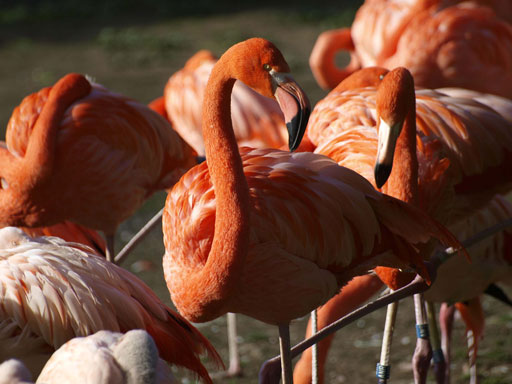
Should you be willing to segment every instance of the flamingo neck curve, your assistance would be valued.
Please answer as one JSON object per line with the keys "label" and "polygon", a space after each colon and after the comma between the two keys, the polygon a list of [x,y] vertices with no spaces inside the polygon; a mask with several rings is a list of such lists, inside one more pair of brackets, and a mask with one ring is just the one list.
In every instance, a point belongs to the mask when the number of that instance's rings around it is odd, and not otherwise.
{"label": "flamingo neck curve", "polygon": [[236,59],[228,52],[221,57],[212,71],[205,92],[203,107],[203,130],[206,160],[215,194],[216,204],[215,226],[212,244],[205,264],[201,269],[192,271],[186,280],[188,287],[180,298],[179,308],[181,313],[193,322],[202,322],[211,320],[225,313],[225,303],[229,299],[239,280],[249,248],[249,226],[250,216],[249,189],[243,171],[242,161],[234,134],[231,118],[231,92],[236,80],[230,65]]}

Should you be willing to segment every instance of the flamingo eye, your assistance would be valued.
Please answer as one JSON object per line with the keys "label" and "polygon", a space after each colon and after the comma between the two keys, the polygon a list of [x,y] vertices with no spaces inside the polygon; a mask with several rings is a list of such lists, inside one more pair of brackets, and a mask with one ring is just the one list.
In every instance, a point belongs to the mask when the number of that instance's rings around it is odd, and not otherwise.
{"label": "flamingo eye", "polygon": [[386,75],[383,74],[379,75],[379,80],[383,80],[385,76]]}
{"label": "flamingo eye", "polygon": [[265,71],[269,71],[271,70],[271,66],[269,64],[265,64],[264,63],[263,68]]}

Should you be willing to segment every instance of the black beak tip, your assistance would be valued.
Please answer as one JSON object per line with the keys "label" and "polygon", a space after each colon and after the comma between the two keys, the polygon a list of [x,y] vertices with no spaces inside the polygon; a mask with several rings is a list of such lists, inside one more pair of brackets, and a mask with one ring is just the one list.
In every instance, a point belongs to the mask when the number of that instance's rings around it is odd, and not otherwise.
{"label": "black beak tip", "polygon": [[306,129],[310,114],[310,110],[311,109],[307,108],[300,111],[302,112],[294,116],[292,120],[286,123],[287,128],[289,136],[289,149],[291,153],[298,148],[303,138]]}
{"label": "black beak tip", "polygon": [[203,156],[196,156],[196,162],[197,164],[201,164],[202,162],[206,161],[206,158]]}
{"label": "black beak tip", "polygon": [[392,169],[391,165],[379,163],[375,165],[374,174],[377,188],[381,189],[388,179]]}

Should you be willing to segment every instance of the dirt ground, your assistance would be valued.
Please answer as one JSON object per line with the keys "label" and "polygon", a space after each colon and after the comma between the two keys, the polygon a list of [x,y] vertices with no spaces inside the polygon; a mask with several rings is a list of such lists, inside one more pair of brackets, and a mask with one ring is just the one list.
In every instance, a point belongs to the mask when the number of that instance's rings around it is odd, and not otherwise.
{"label": "dirt ground", "polygon": [[[0,89],[0,126],[5,127],[13,108],[28,94],[53,83],[68,71],[86,73],[108,88],[146,103],[161,95],[166,81],[197,50],[207,48],[219,55],[232,44],[253,36],[267,37],[280,48],[291,66],[293,74],[309,95],[313,104],[326,94],[315,83],[308,66],[308,57],[316,37],[323,30],[349,24],[361,1],[327,2],[314,6],[303,1],[281,3],[281,7],[274,7],[271,2],[241,3],[234,8],[228,1],[219,1],[220,12],[205,0],[191,3],[179,2],[149,1],[147,10],[135,9],[132,1],[125,2],[131,7],[124,8],[121,1],[104,1],[97,8],[75,1],[35,1],[10,2],[0,8],[0,71],[2,82]],[[385,310],[380,310],[340,331],[334,342],[327,366],[329,383],[362,383],[375,382],[375,365],[378,360]],[[478,367],[482,384],[512,384],[512,311],[492,298],[485,298],[486,332],[479,351]],[[240,315],[238,319],[239,341],[244,377],[215,382],[244,384],[256,382],[257,373],[262,362],[278,353],[277,328]],[[170,304],[161,269],[163,249],[161,231],[155,231],[123,264],[142,277],[164,301]],[[412,383],[410,360],[415,342],[412,300],[408,300],[400,307],[392,352],[392,384]],[[151,198],[137,214],[121,226],[118,244],[125,243],[163,204],[166,195],[162,193]],[[452,375],[454,383],[468,383],[468,372],[463,324],[460,320],[455,323]],[[226,318],[221,318],[209,323],[196,325],[212,341],[227,363]],[[292,336],[294,344],[302,339],[307,319],[299,319],[292,323]],[[149,269],[139,261],[148,261]],[[186,377],[182,383],[194,382]]]}

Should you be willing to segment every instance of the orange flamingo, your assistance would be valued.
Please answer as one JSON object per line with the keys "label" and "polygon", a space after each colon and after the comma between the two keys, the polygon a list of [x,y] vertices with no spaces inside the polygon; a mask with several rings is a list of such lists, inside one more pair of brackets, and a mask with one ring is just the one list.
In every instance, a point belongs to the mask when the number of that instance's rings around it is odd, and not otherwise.
{"label": "orange flamingo", "polygon": [[194,151],[172,130],[168,122],[145,106],[122,96],[115,94],[96,84],[91,84],[81,75],[71,74],[64,77],[53,87],[46,88],[25,98],[19,107],[15,109],[7,127],[6,138],[8,149],[0,148],[0,155],[2,188],[0,192],[0,226],[10,225],[31,227],[52,225],[67,219],[106,233],[108,255],[113,255],[113,240],[117,225],[128,217],[155,191],[172,186],[182,174],[195,163]]}
{"label": "orange flamingo", "polygon": [[[339,166],[330,159],[311,153],[290,153],[278,150],[254,150],[242,148],[239,153],[230,118],[230,92],[237,79],[266,96],[276,98],[282,108],[290,135],[289,146],[292,151],[297,148],[305,128],[309,108],[306,96],[289,74],[289,68],[281,54],[274,45],[263,39],[254,38],[233,46],[220,58],[212,71],[205,93],[203,108],[203,131],[207,161],[186,173],[168,194],[163,219],[165,254],[163,264],[166,281],[174,303],[182,314],[192,321],[208,321],[229,312],[243,313],[265,322],[279,325],[283,353],[286,349],[289,320],[305,314],[330,298],[351,278],[379,264],[413,264],[421,270],[423,252],[431,248],[433,239],[456,244],[450,234],[418,210],[398,200],[379,193],[363,178],[353,171]],[[291,362],[284,358],[283,381],[290,382]]]}
{"label": "orange flamingo", "polygon": [[[200,50],[188,60],[183,69],[179,70],[170,77],[165,87],[164,96],[157,99],[150,103],[149,107],[168,119],[174,128],[196,151],[203,158],[205,153],[201,126],[202,120],[202,106],[206,85],[212,69],[218,59],[209,50]],[[241,82],[235,82],[231,99],[232,120],[236,139],[240,146],[248,146],[256,148],[280,148],[286,146],[286,128],[280,108],[275,100],[262,96]],[[230,362],[224,376],[237,376],[241,374],[240,360],[237,345],[236,318],[234,314],[229,313],[227,321],[228,329],[228,339]]]}
{"label": "orange flamingo", "polygon": [[[165,87],[163,98],[167,115],[173,127],[196,151],[201,156],[205,155],[202,130],[202,106],[207,82],[213,67],[218,59],[208,50],[201,50],[189,59],[183,68],[170,77]],[[260,95],[241,82],[236,82],[232,92],[231,105],[233,124],[236,139],[240,146],[248,146],[256,148],[279,148],[286,144],[286,128],[281,111],[276,101]],[[158,103],[157,99],[154,103]]]}
{"label": "orange flamingo", "polygon": [[218,354],[206,339],[180,315],[164,305],[142,281],[127,271],[90,252],[89,248],[78,249],[76,243],[68,243],[55,237],[41,237],[32,239],[18,228],[8,227],[0,230],[0,279],[1,295],[0,321],[2,325],[0,361],[10,358],[17,358],[25,363],[35,377],[54,350],[73,337],[86,336],[101,330],[110,330],[116,332],[126,332],[132,329],[145,329],[154,338],[160,354],[166,361],[192,370],[206,382],[212,383],[205,368],[201,363],[199,355],[206,352],[216,362],[221,364]]}
{"label": "orange flamingo", "polygon": [[[467,88],[512,98],[512,26],[500,19],[496,15],[506,15],[512,19],[512,7],[508,1],[467,1],[460,5],[458,1],[427,0],[411,1],[390,1],[376,0],[366,2],[358,11],[351,28],[328,31],[320,35],[310,57],[310,66],[320,86],[331,89],[347,76],[359,67],[378,66],[389,68],[403,66],[409,69],[414,77],[416,85],[431,88],[449,86]],[[342,50],[351,51],[352,60],[349,66],[343,69],[336,67],[334,61],[336,53]]]}
{"label": "orange flamingo", "polygon": [[24,227],[20,228],[26,233],[32,237],[49,236],[58,237],[68,242],[76,243],[89,246],[96,253],[101,256],[106,256],[106,247],[105,240],[100,236],[98,232],[68,221],[66,221],[47,227],[38,227],[32,228]]}
{"label": "orange flamingo", "polygon": [[[512,245],[512,230],[507,230],[468,249],[472,262],[468,263],[459,255],[455,255],[440,267],[437,272],[437,277],[430,289],[425,292],[425,298],[432,302],[455,302],[457,309],[463,313],[462,317],[474,341],[470,349],[470,366],[474,367],[479,341],[483,334],[483,316],[478,297],[491,284],[510,277],[512,270],[512,261],[509,256]],[[367,275],[353,279],[337,295],[318,310],[318,329],[322,329],[334,321],[351,312],[382,289],[382,281],[375,275]],[[457,224],[453,231],[462,238],[466,238],[482,229],[498,223],[512,216],[512,205],[502,197],[498,196],[476,214]],[[451,322],[453,311],[442,304],[440,316],[443,340],[442,347],[446,363],[445,380],[449,383],[450,369],[450,348]],[[309,384],[312,380],[312,351],[308,348],[294,367],[294,383],[299,384]],[[334,336],[330,336],[318,344],[318,365],[319,383],[325,382],[324,375],[327,355]],[[306,338],[312,334],[311,321],[307,327]],[[468,301],[469,305],[461,303]]]}
{"label": "orange flamingo", "polygon": [[[491,198],[501,188],[510,189],[511,179],[500,176],[500,169],[507,175],[511,174],[510,166],[512,137],[510,126],[512,111],[512,103],[508,100],[471,91],[452,89],[443,91],[447,94],[426,90],[416,91],[417,115],[415,119],[414,107],[402,107],[402,112],[408,116],[399,118],[394,135],[395,141],[400,134],[399,125],[405,121],[396,150],[394,145],[378,144],[376,125],[384,120],[378,111],[380,99],[381,111],[387,107],[397,107],[394,102],[390,105],[385,102],[400,100],[400,96],[390,97],[383,92],[380,98],[375,87],[352,89],[346,85],[354,86],[364,81],[363,86],[371,84],[371,77],[376,85],[382,77],[383,69],[369,68],[360,71],[348,78],[315,107],[306,134],[313,146],[318,145],[315,152],[324,154],[334,159],[341,165],[355,169],[374,184],[381,185],[391,170],[389,158],[386,167],[374,170],[378,149],[386,148],[395,153],[394,173],[382,190],[395,194],[394,190],[410,192],[415,190],[401,185],[414,185],[419,176],[418,203],[435,217],[448,224],[454,224]],[[378,268],[379,275],[395,289],[403,283],[401,276],[390,270]],[[489,190],[482,193],[474,182],[485,182]],[[406,131],[416,132],[406,145],[403,138]],[[496,104],[504,116],[486,106]],[[333,313],[334,309],[327,309],[324,316]],[[373,294],[377,288],[372,288],[366,295]],[[337,302],[347,299],[343,293]],[[379,184],[374,181],[378,176],[382,179]],[[409,175],[409,181],[403,180],[405,175]],[[409,92],[410,98],[414,98],[414,92]],[[410,174],[415,167],[418,173]],[[330,319],[320,319],[324,324]],[[494,137],[501,137],[499,144]],[[419,148],[416,156],[416,141]],[[482,102],[474,102],[472,97]],[[497,150],[492,155],[487,152]],[[408,104],[414,106],[414,100]],[[449,94],[456,96],[450,99]]]}

